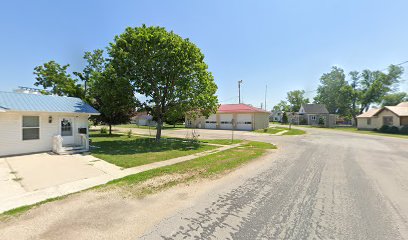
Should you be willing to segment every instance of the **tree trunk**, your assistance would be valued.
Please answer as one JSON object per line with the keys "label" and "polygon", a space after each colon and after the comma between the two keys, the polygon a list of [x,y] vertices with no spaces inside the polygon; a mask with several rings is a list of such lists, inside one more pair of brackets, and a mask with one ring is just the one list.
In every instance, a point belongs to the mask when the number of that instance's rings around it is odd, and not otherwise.
{"label": "tree trunk", "polygon": [[157,125],[156,130],[157,130],[156,135],[156,142],[160,142],[161,136],[162,124],[162,120],[160,117],[157,121]]}
{"label": "tree trunk", "polygon": [[112,126],[113,125],[109,124],[109,135],[112,135]]}

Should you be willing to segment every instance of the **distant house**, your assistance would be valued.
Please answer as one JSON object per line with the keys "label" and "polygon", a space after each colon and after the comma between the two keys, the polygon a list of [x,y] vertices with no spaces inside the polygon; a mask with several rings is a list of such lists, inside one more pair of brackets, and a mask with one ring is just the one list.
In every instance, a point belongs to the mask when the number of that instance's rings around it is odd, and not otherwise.
{"label": "distant house", "polygon": [[325,105],[323,104],[302,104],[296,117],[296,122],[301,125],[323,126],[328,127],[334,127],[336,123],[336,115],[334,114],[330,114]]}
{"label": "distant house", "polygon": [[93,108],[78,98],[54,96],[50,95],[31,94],[10,92],[0,92],[0,156],[23,154],[38,152],[53,151],[57,153],[65,153],[89,150],[88,119],[91,115],[99,115],[98,111]]}
{"label": "distant house", "polygon": [[272,110],[270,115],[269,117],[269,121],[278,122],[282,122],[283,112],[284,111],[276,110]]}
{"label": "distant house", "polygon": [[386,106],[379,109],[371,109],[361,115],[357,116],[357,128],[360,129],[372,130],[381,128],[383,125],[400,127],[404,126],[408,126],[408,102],[403,102],[395,106]]}
{"label": "distant house", "polygon": [[136,113],[131,119],[131,123],[134,124],[141,126],[155,125],[155,122],[152,121],[153,117],[146,112],[136,112]]}
{"label": "distant house", "polygon": [[224,104],[219,106],[217,113],[209,116],[208,118],[200,117],[196,119],[191,119],[187,114],[185,123],[186,127],[191,128],[221,129],[249,130],[253,130],[267,128],[269,125],[269,118],[270,112],[245,104]]}

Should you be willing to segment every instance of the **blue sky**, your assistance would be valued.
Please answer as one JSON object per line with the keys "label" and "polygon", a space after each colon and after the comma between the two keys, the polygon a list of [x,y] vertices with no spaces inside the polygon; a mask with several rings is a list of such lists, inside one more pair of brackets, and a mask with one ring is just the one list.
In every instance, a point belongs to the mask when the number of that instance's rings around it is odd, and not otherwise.
{"label": "blue sky", "polygon": [[[83,52],[105,47],[128,26],[136,27],[142,24],[163,26],[186,38],[189,38],[201,48],[206,57],[206,61],[217,82],[219,100],[223,103],[233,103],[238,101],[237,81],[243,79],[242,94],[244,102],[259,106],[264,100],[264,88],[268,84],[267,105],[268,109],[285,97],[287,91],[298,89],[309,91],[308,96],[312,98],[319,81],[319,77],[334,65],[340,66],[348,72],[352,70],[373,69],[384,69],[390,64],[395,64],[408,60],[408,33],[407,29],[408,17],[408,1],[347,0],[273,1],[209,1],[69,1],[9,1],[1,1],[0,16],[0,84],[0,90],[10,91],[18,86],[31,86],[34,82],[33,68],[49,60],[55,60],[62,64],[71,64],[71,70],[76,71],[83,69]],[[400,86],[402,90],[408,91],[407,81]],[[408,74],[404,74],[405,80]]]}

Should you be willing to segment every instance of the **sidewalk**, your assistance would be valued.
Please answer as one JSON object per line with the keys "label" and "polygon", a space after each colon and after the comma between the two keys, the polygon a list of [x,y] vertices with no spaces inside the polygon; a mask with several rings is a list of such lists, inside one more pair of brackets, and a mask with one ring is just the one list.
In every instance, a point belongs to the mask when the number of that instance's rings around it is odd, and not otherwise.
{"label": "sidewalk", "polygon": [[35,191],[21,193],[5,199],[0,199],[0,213],[16,208],[27,205],[31,205],[48,199],[58,197],[77,192],[107,183],[107,182],[130,175],[139,173],[153,169],[178,163],[191,160],[197,158],[233,148],[242,144],[234,144],[190,155],[144,165],[126,169],[122,169],[90,155],[88,157],[90,163],[99,165],[100,168],[104,168],[105,174],[95,177],[80,180],[54,186]]}

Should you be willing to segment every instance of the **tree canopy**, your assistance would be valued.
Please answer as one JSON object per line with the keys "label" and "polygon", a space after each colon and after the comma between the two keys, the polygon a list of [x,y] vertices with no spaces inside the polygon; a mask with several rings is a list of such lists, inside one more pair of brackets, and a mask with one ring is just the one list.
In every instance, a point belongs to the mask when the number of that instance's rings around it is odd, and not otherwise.
{"label": "tree canopy", "polygon": [[49,93],[61,96],[78,97],[83,98],[83,91],[81,85],[77,83],[77,80],[72,78],[70,74],[67,73],[67,70],[70,65],[68,64],[62,66],[54,61],[51,61],[35,67],[33,72],[36,76],[36,82],[33,84],[36,86],[42,86],[45,91],[44,93]]}
{"label": "tree canopy", "polygon": [[304,96],[305,95],[305,91],[303,90],[295,90],[287,93],[287,101],[289,104],[290,111],[296,112],[299,111],[300,108],[302,104],[306,104],[309,103],[309,99]]}
{"label": "tree canopy", "polygon": [[115,37],[108,50],[113,68],[117,71],[118,77],[130,80],[136,92],[146,96],[145,104],[152,105],[152,115],[157,121],[157,129],[156,140],[159,141],[161,136],[161,126],[164,119],[172,112],[176,111],[181,114],[185,114],[192,111],[199,111],[201,115],[208,116],[216,111],[218,106],[218,101],[215,95],[217,88],[212,75],[208,70],[208,66],[204,61],[204,57],[199,48],[187,39],[184,39],[172,32],[168,32],[165,28],[159,27],[148,27],[144,25],[142,27],[128,28],[120,35]]}
{"label": "tree canopy", "polygon": [[408,101],[408,94],[404,92],[398,92],[394,93],[388,94],[383,97],[382,106],[393,106],[397,105],[402,102],[407,101]]}
{"label": "tree canopy", "polygon": [[350,115],[351,107],[352,92],[352,88],[346,80],[346,76],[343,69],[336,67],[332,67],[332,70],[328,73],[323,74],[320,80],[320,84],[317,90],[317,94],[314,100],[317,103],[325,104],[327,109],[331,113],[337,113],[344,116],[346,115]]}
{"label": "tree canopy", "polygon": [[128,123],[130,119],[134,114],[138,103],[133,91],[133,87],[128,80],[118,76],[112,66],[108,65],[100,77],[95,79],[94,86],[92,89],[92,94],[93,106],[100,112],[100,116],[97,117],[97,120],[109,125],[109,134],[111,134],[111,126],[118,124]]}

